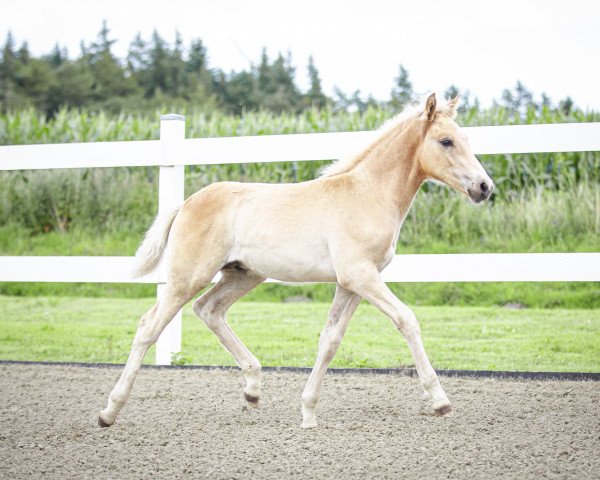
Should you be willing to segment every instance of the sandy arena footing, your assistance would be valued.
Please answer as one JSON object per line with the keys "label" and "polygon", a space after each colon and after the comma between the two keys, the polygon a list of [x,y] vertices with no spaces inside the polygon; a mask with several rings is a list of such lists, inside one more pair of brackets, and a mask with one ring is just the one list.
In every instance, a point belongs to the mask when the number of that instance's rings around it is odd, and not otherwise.
{"label": "sandy arena footing", "polygon": [[263,394],[259,410],[248,408],[243,396],[243,377],[238,371],[145,369],[140,372],[129,402],[111,429],[99,429],[96,418],[120,373],[120,369],[67,366],[1,364],[0,369],[0,438],[1,478],[170,478],[252,479],[257,478],[506,478],[600,478],[600,382],[507,380],[440,378],[457,414],[454,418],[435,418],[429,401],[422,401],[418,380],[400,375],[327,375],[318,410],[319,425],[315,430],[300,429],[300,397],[308,376],[304,373],[268,372],[263,375]]}

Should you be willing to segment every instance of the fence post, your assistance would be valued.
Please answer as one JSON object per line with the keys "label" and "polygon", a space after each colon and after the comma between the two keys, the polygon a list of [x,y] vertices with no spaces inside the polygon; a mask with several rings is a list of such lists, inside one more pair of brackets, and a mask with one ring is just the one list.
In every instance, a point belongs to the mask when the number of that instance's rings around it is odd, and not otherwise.
{"label": "fence post", "polygon": [[[185,116],[170,114],[160,116],[160,137],[162,152],[162,162],[159,175],[159,197],[158,208],[159,214],[167,213],[184,201],[184,165],[174,165],[177,155],[177,147],[179,142],[185,139]],[[182,326],[182,313],[180,310],[160,336],[156,344],[156,365],[168,365],[172,363],[172,354],[181,351]],[[168,255],[166,255],[159,269],[159,274],[157,286],[157,296],[159,299],[166,288],[166,278]]]}

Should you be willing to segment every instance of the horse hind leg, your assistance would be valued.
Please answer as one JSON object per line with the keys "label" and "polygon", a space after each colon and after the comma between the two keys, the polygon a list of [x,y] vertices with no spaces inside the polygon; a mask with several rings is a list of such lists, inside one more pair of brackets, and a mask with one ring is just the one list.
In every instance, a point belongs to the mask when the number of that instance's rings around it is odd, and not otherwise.
{"label": "horse hind leg", "polygon": [[244,389],[244,397],[251,407],[258,408],[261,391],[261,364],[236,335],[226,321],[226,313],[233,303],[245,295],[266,279],[248,270],[233,268],[226,268],[221,271],[223,277],[215,286],[196,300],[193,305],[193,310],[204,322],[207,326],[218,338],[224,347],[232,354],[243,373],[247,383]]}
{"label": "horse hind leg", "polygon": [[199,290],[195,289],[193,293],[186,293],[168,284],[164,293],[154,306],[142,316],[135,335],[129,357],[122,373],[117,383],[109,395],[107,407],[99,413],[98,424],[102,427],[107,427],[113,424],[117,416],[128,400],[137,374],[147,351],[158,339],[164,328],[168,325],[175,315],[193,296]]}

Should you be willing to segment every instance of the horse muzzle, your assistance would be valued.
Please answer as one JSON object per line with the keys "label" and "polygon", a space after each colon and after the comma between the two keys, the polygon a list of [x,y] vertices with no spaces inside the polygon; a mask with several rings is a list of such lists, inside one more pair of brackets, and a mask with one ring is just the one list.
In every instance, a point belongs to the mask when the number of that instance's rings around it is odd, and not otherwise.
{"label": "horse muzzle", "polygon": [[472,202],[479,203],[486,200],[490,197],[494,187],[492,180],[488,178],[479,180],[477,181],[470,187],[467,190],[468,195]]}

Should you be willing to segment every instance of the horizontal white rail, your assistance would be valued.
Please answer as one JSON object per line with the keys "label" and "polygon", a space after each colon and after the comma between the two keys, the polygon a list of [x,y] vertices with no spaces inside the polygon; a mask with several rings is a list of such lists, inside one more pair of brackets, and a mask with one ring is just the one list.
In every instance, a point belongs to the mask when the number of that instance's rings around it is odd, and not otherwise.
{"label": "horizontal white rail", "polygon": [[[392,262],[383,272],[383,279],[387,282],[503,282],[512,281],[519,282],[544,281],[600,281],[600,253],[529,253],[527,254],[410,254],[396,255]],[[139,279],[131,279],[134,257],[105,256],[89,257],[0,256],[0,281],[29,282],[79,282],[102,283],[159,283],[157,272]]]}
{"label": "horizontal white rail", "polygon": [[592,123],[575,123],[499,126],[470,127],[464,129],[469,138],[472,149],[475,154],[484,154],[566,152],[600,151],[600,121]]}
{"label": "horizontal white rail", "polygon": [[52,169],[95,167],[137,166],[160,165],[162,161],[162,155],[160,141],[156,140],[144,141],[95,142],[85,143],[49,144],[4,146],[0,146],[0,170],[39,169]]}
{"label": "horizontal white rail", "polygon": [[[185,139],[173,142],[168,159],[164,155],[164,146],[158,141],[105,142],[61,144],[0,146],[0,170],[105,167],[244,163],[259,162],[332,160],[345,157],[359,151],[377,136],[377,131],[324,133]],[[584,123],[470,127],[464,128],[475,154],[600,151],[600,122]]]}
{"label": "horizontal white rail", "polygon": [[382,274],[384,281],[389,282],[506,282],[510,281],[521,282],[586,281],[600,281],[600,253],[496,253],[492,254],[431,254],[397,255]]}
{"label": "horizontal white rail", "polygon": [[156,272],[148,276],[133,280],[131,276],[134,265],[134,257],[122,256],[0,256],[0,282],[12,281],[17,282],[79,282],[102,283],[151,283],[156,284],[159,280]]}

